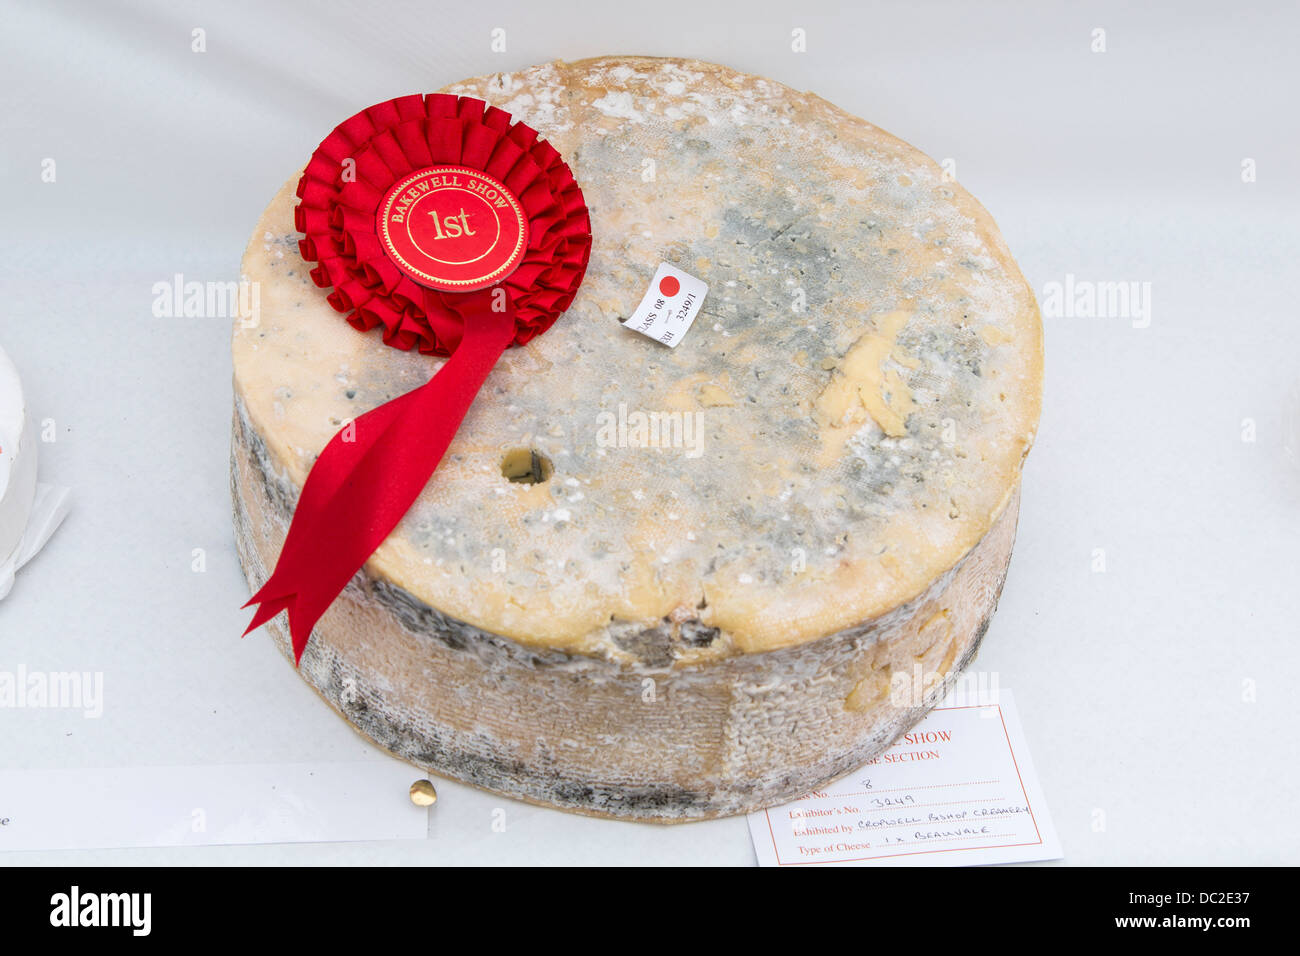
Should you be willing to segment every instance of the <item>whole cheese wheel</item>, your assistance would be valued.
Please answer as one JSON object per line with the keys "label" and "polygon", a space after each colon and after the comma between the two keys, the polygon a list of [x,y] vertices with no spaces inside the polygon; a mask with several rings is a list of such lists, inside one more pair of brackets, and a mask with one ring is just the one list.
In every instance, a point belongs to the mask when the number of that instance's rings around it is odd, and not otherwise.
{"label": "whole cheese wheel", "polygon": [[[500,359],[421,498],[316,626],[301,672],[350,722],[384,747],[431,770],[524,799],[595,813],[669,822],[741,812],[793,798],[865,762],[926,712],[973,654],[996,603],[1011,549],[1022,466],[1040,411],[1043,336],[1035,299],[985,209],[918,150],[813,95],[706,62],[616,56],[479,77],[446,90],[483,99],[537,129],[569,161],[590,208],[594,247],[586,280],[572,306],[550,331]],[[251,584],[261,586],[278,555],[297,496],[317,454],[343,423],[429,380],[444,360],[397,350],[349,326],[308,278],[293,224],[295,174],[267,208],[244,254],[244,277],[260,285],[260,314],[236,324],[233,480],[237,542]],[[681,343],[670,349],[624,326],[663,261],[709,284],[701,313]],[[284,616],[269,626],[287,652]]]}

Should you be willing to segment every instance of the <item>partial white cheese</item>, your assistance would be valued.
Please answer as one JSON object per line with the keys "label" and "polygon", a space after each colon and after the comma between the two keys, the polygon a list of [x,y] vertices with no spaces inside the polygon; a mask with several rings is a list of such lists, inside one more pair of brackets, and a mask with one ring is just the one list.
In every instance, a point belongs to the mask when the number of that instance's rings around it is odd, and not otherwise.
{"label": "partial white cheese", "polygon": [[[543,336],[502,356],[423,495],[320,624],[304,661],[304,676],[357,725],[388,748],[433,769],[525,797],[598,812],[657,819],[713,815],[789,798],[868,757],[929,704],[891,702],[886,678],[920,661],[949,680],[970,657],[995,602],[1010,551],[1021,463],[1033,439],[1041,398],[1042,332],[1034,297],[986,211],[919,151],[815,96],[698,60],[612,57],[477,78],[449,88],[509,110],[552,142],[572,166],[592,214],[591,269],[571,309]],[[239,547],[255,587],[274,563],[296,495],[319,451],[342,423],[428,380],[442,360],[397,351],[347,325],[309,280],[292,224],[296,174],[266,210],[243,257],[245,277],[260,284],[260,324],[236,324],[234,484]],[[671,350],[623,327],[661,261],[705,280],[710,292],[688,338]],[[646,678],[656,682],[659,710],[644,704]],[[539,469],[540,484],[517,480]]]}
{"label": "partial white cheese", "polygon": [[37,451],[30,427],[20,379],[16,369],[4,351],[0,348],[0,595],[7,590],[8,577],[3,570],[16,552],[28,522],[36,492]]}

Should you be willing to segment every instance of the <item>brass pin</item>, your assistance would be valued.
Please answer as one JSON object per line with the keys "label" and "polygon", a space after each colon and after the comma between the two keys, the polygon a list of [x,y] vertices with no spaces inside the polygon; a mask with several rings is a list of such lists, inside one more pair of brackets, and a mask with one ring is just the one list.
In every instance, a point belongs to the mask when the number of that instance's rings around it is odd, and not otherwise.
{"label": "brass pin", "polygon": [[426,807],[434,805],[437,800],[437,792],[432,782],[427,779],[419,779],[412,784],[409,791],[410,799],[415,806]]}

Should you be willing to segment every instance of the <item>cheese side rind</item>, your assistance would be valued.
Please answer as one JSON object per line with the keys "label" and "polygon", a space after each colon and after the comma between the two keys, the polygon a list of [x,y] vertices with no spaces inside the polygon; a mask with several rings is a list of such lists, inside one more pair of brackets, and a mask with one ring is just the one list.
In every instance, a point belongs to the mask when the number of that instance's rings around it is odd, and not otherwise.
{"label": "cheese side rind", "polygon": [[[815,96],[697,60],[613,57],[481,77],[448,90],[481,98],[537,128],[571,164],[591,212],[594,252],[575,303],[547,333],[501,357],[420,499],[316,626],[302,674],[343,715],[383,747],[433,770],[525,799],[587,812],[669,821],[741,812],[792,798],[870,758],[926,711],[971,657],[992,614],[1011,550],[1021,465],[1034,436],[1041,394],[1042,332],[1034,298],[986,211],[921,152]],[[255,589],[275,562],[299,491],[320,449],[345,422],[429,380],[443,360],[396,350],[348,326],[309,279],[293,226],[295,175],[268,206],[244,254],[244,276],[260,285],[260,319],[236,323],[232,481],[240,557]],[[710,291],[689,334],[672,350],[623,327],[662,260],[704,279]],[[932,676],[920,694],[895,694],[895,680],[916,670]],[[538,462],[544,481],[514,481]],[[268,627],[285,649],[282,619]]]}
{"label": "cheese side rind", "polygon": [[[638,652],[633,661],[531,646],[456,620],[366,570],[356,576],[319,622],[301,661],[300,674],[354,728],[379,746],[430,771],[528,802],[594,815],[661,823],[678,823],[743,813],[789,801],[859,767],[892,743],[948,693],[981,644],[1001,592],[1014,538],[1019,496],[1015,494],[993,528],[969,554],[913,601],[871,622],[810,642],[771,651],[685,665],[668,653],[675,639],[671,624],[640,633],[626,645]],[[253,591],[264,583],[288,529],[290,488],[274,475],[262,448],[237,408],[231,453],[237,548]],[[266,626],[287,661],[294,659],[287,627],[282,615]]]}

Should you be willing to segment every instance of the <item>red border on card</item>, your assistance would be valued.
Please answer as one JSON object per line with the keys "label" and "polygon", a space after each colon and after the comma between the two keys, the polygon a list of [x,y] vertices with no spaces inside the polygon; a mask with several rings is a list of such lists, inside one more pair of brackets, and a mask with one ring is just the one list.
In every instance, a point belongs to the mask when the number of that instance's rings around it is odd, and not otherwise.
{"label": "red border on card", "polygon": [[1029,797],[1025,788],[1006,725],[1004,716],[1000,703],[969,705],[954,707],[934,708],[933,711],[941,711],[965,709],[981,709],[992,706],[996,708],[1025,802],[1038,839],[1032,842],[985,845],[928,850],[829,860],[782,861],[772,826],[769,810],[763,809],[778,866],[832,865],[840,863],[857,862],[907,856],[957,852],[964,850],[982,850],[1042,845],[1043,841]]}

